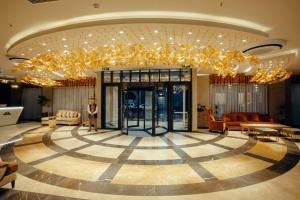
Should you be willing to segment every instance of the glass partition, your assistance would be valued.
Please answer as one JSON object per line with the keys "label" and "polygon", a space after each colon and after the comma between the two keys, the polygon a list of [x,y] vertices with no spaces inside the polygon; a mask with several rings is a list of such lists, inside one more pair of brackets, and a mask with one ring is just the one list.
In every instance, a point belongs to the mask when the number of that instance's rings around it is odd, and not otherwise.
{"label": "glass partition", "polygon": [[118,97],[119,93],[119,89],[118,86],[107,86],[105,89],[105,127],[108,128],[118,128],[118,116],[119,111],[118,109],[119,105],[119,101]]}
{"label": "glass partition", "polygon": [[103,79],[105,80],[103,80],[105,84],[106,83],[110,83],[111,81],[111,72],[109,71],[105,72],[104,73]]}
{"label": "glass partition", "polygon": [[174,84],[172,88],[172,114],[173,126],[173,130],[188,130],[189,118],[189,89],[187,85],[179,84]]}
{"label": "glass partition", "polygon": [[155,105],[154,109],[155,111],[154,115],[155,119],[155,135],[163,134],[164,133],[168,132],[168,88],[166,87],[157,87],[155,90]]}
{"label": "glass partition", "polygon": [[181,81],[190,81],[191,77],[190,69],[183,69],[181,72]]}
{"label": "glass partition", "polygon": [[113,74],[113,82],[115,83],[119,83],[121,80],[120,75],[120,71],[114,71]]}
{"label": "glass partition", "polygon": [[169,70],[160,70],[160,81],[163,82],[168,82],[169,80]]}
{"label": "glass partition", "polygon": [[180,81],[180,71],[178,70],[170,70],[170,81],[172,81],[176,82]]}
{"label": "glass partition", "polygon": [[152,93],[153,95],[152,90],[146,90],[145,93],[145,107],[144,105],[145,113],[145,118],[144,129],[151,134],[152,134],[152,118],[153,120],[152,115],[152,97],[153,99],[152,95]]}
{"label": "glass partition", "polygon": [[140,82],[140,80],[139,71],[131,71],[131,82]]}
{"label": "glass partition", "polygon": [[159,82],[159,70],[150,70],[151,80],[151,82]]}
{"label": "glass partition", "polygon": [[122,82],[130,82],[130,71],[122,71]]}
{"label": "glass partition", "polygon": [[149,70],[141,70],[141,82],[149,82]]}

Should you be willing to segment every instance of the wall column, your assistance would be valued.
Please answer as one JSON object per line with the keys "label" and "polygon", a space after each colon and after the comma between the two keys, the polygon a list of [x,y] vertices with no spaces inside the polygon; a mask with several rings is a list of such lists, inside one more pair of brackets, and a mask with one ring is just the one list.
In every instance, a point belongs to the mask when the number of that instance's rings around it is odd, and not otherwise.
{"label": "wall column", "polygon": [[95,93],[96,103],[98,106],[98,111],[97,126],[98,128],[102,128],[101,125],[101,120],[103,116],[100,114],[102,114],[101,110],[102,108],[101,104],[102,106],[102,98],[101,100],[102,94],[101,96],[102,92],[102,84],[101,86],[102,81],[101,78],[102,80],[101,72],[97,72],[96,74],[96,78]]}
{"label": "wall column", "polygon": [[198,98],[197,89],[198,91],[197,87],[198,83],[197,85],[197,69],[193,68],[192,69],[192,131],[197,131],[197,106]]}

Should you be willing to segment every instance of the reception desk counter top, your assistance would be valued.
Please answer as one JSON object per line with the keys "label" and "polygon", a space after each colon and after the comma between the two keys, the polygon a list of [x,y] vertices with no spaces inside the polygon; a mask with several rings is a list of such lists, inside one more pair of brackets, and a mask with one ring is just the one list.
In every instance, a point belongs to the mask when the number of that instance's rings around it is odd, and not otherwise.
{"label": "reception desk counter top", "polygon": [[12,125],[16,124],[20,116],[23,109],[23,107],[2,107],[4,108],[0,108],[0,127],[3,126]]}

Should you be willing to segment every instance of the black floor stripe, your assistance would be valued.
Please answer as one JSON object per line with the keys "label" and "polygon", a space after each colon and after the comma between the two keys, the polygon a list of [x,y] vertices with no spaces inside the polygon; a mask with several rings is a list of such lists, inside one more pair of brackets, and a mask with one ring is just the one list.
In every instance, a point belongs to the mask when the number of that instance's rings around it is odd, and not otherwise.
{"label": "black floor stripe", "polygon": [[[211,173],[201,165],[195,162],[188,162],[187,164],[203,179],[206,181],[217,180],[217,178]],[[189,155],[180,148],[177,148],[175,144],[168,138],[166,137],[162,137],[163,140],[168,144],[175,147],[172,149],[182,158],[180,159],[188,160],[192,159]]]}
{"label": "black floor stripe", "polygon": [[[98,179],[100,181],[111,182],[112,180],[118,172],[122,166],[122,164],[118,163],[112,163]],[[122,161],[127,160],[128,160],[129,156],[130,156],[134,149],[138,144],[141,140],[143,138],[135,138],[130,144],[128,148],[127,148],[118,156],[118,160]]]}

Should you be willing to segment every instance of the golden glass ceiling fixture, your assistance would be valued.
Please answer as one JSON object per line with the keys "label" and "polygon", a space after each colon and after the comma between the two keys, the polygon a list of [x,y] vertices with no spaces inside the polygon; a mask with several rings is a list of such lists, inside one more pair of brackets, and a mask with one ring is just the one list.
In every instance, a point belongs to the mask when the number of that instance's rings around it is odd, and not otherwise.
{"label": "golden glass ceiling fixture", "polygon": [[64,79],[71,79],[75,80],[87,78],[86,73],[90,70],[98,70],[104,67],[113,66],[121,67],[138,66],[144,67],[163,66],[176,67],[189,66],[192,68],[208,69],[217,74],[223,77],[230,76],[235,76],[237,73],[237,66],[241,63],[247,63],[251,65],[258,65],[261,61],[254,56],[243,54],[242,52],[234,50],[219,50],[210,46],[202,48],[197,46],[169,44],[165,44],[158,47],[151,47],[141,44],[136,44],[132,45],[113,45],[105,47],[93,48],[88,50],[84,48],[73,51],[63,51],[65,53],[53,52],[35,57],[20,64],[13,69],[14,72],[22,72],[26,74],[21,80],[22,82],[42,86],[55,86],[61,84],[55,80],[58,74]]}
{"label": "golden glass ceiling fixture", "polygon": [[291,77],[292,73],[286,69],[286,67],[290,61],[290,57],[288,56],[283,57],[285,58],[281,58],[267,59],[259,65],[258,69],[255,71],[250,81],[259,84],[271,84],[280,82],[288,79]]}

